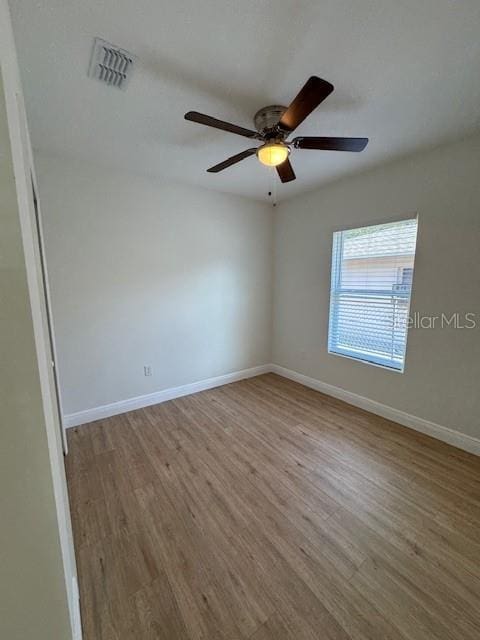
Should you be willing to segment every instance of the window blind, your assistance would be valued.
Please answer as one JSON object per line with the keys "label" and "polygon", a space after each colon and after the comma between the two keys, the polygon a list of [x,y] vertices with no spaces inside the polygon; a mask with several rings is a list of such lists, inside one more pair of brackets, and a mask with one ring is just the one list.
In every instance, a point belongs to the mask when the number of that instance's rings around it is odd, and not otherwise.
{"label": "window blind", "polygon": [[334,232],[332,259],[330,310],[328,346],[329,352],[347,356],[402,371],[404,367],[409,311],[417,233],[417,219]]}

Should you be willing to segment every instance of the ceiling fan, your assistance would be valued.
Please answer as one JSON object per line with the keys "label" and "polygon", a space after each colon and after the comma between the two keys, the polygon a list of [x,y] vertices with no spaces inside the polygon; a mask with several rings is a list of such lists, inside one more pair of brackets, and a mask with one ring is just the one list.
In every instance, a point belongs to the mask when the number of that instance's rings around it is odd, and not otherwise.
{"label": "ceiling fan", "polygon": [[321,150],[361,152],[367,146],[369,138],[310,137],[297,137],[290,141],[286,139],[305,119],[334,89],[332,84],[316,76],[311,76],[288,107],[273,105],[262,108],[254,116],[255,131],[232,124],[195,111],[190,111],[185,114],[184,119],[264,142],[261,146],[243,151],[208,169],[208,172],[217,173],[248,157],[256,154],[259,161],[265,165],[275,167],[282,182],[293,181],[296,177],[289,159],[291,148]]}

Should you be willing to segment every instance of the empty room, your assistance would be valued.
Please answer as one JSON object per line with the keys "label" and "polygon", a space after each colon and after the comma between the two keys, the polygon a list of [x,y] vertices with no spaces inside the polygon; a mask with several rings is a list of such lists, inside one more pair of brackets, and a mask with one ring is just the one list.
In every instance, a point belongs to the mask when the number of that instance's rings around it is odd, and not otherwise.
{"label": "empty room", "polygon": [[480,3],[476,0],[138,0],[0,0],[0,640],[480,640]]}

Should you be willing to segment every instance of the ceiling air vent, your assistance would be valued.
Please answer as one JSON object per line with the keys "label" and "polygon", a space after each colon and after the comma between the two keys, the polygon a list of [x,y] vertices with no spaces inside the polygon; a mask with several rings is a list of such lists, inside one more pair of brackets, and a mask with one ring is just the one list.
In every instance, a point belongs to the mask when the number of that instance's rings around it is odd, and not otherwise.
{"label": "ceiling air vent", "polygon": [[133,69],[134,56],[128,52],[99,38],[95,38],[94,40],[88,75],[110,86],[125,89]]}

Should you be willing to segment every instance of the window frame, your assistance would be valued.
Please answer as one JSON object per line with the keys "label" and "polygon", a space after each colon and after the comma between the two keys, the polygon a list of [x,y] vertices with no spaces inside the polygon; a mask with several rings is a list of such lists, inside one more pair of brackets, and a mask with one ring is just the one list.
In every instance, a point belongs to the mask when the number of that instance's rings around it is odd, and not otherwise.
{"label": "window frame", "polygon": [[[418,214],[386,221],[366,224],[361,226],[350,226],[346,228],[335,230],[332,235],[332,243],[330,285],[330,297],[328,321],[327,350],[328,354],[366,364],[396,373],[405,373],[407,355],[408,339],[408,319],[410,315],[411,301],[413,290],[413,280],[415,272],[415,263],[417,252],[418,230]],[[369,358],[367,354],[363,358],[355,350],[332,348],[332,342],[334,309],[338,303],[334,301],[342,290],[340,284],[344,251],[343,248],[345,232],[383,225],[400,223],[415,220],[416,224],[415,249],[413,257],[412,275],[410,285],[410,291],[403,297],[401,291],[396,292],[396,297],[408,299],[407,312],[407,326],[405,332],[405,341],[401,367],[392,366],[392,358],[385,358],[383,363],[381,356],[373,356]],[[356,289],[351,292],[360,296],[366,293],[365,289]],[[340,234],[341,242],[340,251],[336,245],[336,234]],[[376,291],[372,289],[368,293],[384,295],[385,291]],[[394,298],[391,293],[385,297]]]}

